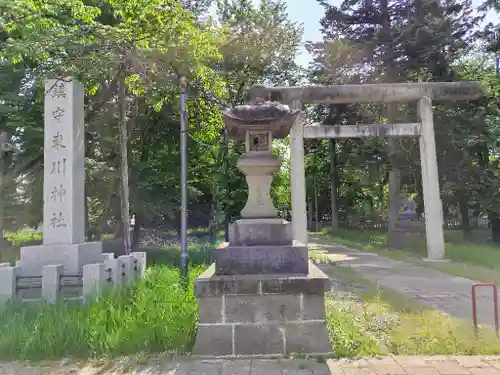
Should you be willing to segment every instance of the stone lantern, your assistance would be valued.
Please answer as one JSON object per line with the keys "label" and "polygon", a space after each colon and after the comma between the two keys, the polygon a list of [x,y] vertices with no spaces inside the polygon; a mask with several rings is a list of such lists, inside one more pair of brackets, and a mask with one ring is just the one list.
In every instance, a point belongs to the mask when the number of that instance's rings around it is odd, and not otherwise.
{"label": "stone lantern", "polygon": [[329,278],[308,260],[307,246],[293,240],[291,223],[279,218],[271,198],[270,192],[273,175],[279,170],[281,163],[280,158],[272,154],[272,139],[286,137],[294,123],[300,115],[300,111],[290,110],[287,106],[272,102],[259,102],[255,104],[238,106],[223,112],[223,118],[230,138],[245,140],[245,153],[237,162],[238,169],[245,175],[248,186],[248,199],[241,213],[241,218],[230,225],[229,242],[220,245],[214,252],[214,264],[197,279],[195,289],[199,302],[199,324],[193,354],[207,357],[253,355],[267,355],[282,356],[296,353],[325,355],[332,354],[325,325],[324,295],[331,287]]}
{"label": "stone lantern", "polygon": [[223,119],[228,130],[229,136],[235,139],[244,139],[246,152],[237,162],[238,169],[245,175],[249,194],[247,202],[241,213],[242,218],[250,219],[277,218],[277,212],[271,199],[270,192],[273,175],[279,170],[281,163],[280,158],[272,154],[272,138],[283,138],[287,136],[292,125],[299,115],[299,111],[290,111],[287,106],[276,103],[266,102],[258,106],[246,105],[223,111]]}

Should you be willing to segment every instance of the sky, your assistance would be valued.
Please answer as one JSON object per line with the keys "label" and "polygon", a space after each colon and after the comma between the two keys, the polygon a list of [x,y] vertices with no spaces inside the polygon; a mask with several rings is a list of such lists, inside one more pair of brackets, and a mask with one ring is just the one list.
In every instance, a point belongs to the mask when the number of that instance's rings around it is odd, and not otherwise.
{"label": "sky", "polygon": [[[303,42],[308,41],[318,41],[322,39],[319,29],[320,27],[319,22],[324,13],[323,7],[320,6],[316,0],[285,0],[288,9],[289,18],[294,21],[302,23],[304,28]],[[297,61],[300,65],[307,66],[311,59],[310,55],[305,50],[303,46],[301,48],[300,54],[297,58]],[[500,19],[495,13],[491,12],[486,18],[485,23],[491,22],[498,23]],[[472,0],[473,6],[478,7],[483,1],[481,0]],[[343,0],[330,0],[330,4],[335,5],[339,5]],[[260,0],[252,0],[256,3],[260,3]]]}

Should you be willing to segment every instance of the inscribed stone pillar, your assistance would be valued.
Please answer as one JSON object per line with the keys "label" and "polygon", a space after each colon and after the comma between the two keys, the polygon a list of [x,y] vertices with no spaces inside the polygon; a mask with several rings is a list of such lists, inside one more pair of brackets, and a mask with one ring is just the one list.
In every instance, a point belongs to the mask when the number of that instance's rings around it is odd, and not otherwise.
{"label": "inscribed stone pillar", "polygon": [[45,87],[46,92],[45,109],[45,126],[44,137],[45,141],[44,164],[44,201],[43,244],[75,244],[84,242],[85,229],[84,216],[84,190],[85,186],[84,153],[84,97],[83,85],[76,81],[66,82],[59,80],[47,80]]}
{"label": "inscribed stone pillar", "polygon": [[41,275],[42,267],[48,265],[63,265],[65,274],[81,274],[83,265],[101,262],[102,244],[98,242],[85,243],[85,219],[84,202],[85,196],[84,141],[84,89],[82,84],[72,78],[48,79],[45,85],[44,171],[43,245],[25,247],[21,248],[21,258],[18,264],[22,269],[22,275]]}

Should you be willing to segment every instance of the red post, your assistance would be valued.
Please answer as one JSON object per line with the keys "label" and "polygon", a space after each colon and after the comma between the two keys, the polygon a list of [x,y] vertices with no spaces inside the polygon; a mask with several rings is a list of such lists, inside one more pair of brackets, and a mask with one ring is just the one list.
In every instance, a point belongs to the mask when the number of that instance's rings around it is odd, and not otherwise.
{"label": "red post", "polygon": [[476,288],[479,287],[488,286],[492,288],[493,296],[493,303],[495,330],[497,336],[499,336],[499,323],[498,302],[498,298],[497,287],[494,283],[479,282],[472,285],[472,302],[473,324],[476,331],[478,327],[477,316],[477,309],[476,292]]}

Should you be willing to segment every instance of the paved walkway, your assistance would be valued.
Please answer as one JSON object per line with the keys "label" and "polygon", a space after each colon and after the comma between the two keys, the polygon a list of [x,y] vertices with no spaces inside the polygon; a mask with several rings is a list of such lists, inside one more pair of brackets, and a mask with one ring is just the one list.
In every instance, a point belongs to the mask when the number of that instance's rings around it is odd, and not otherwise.
{"label": "paved walkway", "polygon": [[153,358],[143,359],[144,363],[139,365],[136,360],[118,360],[114,362],[89,365],[85,366],[64,362],[36,367],[28,367],[11,364],[0,364],[0,374],[33,375],[60,375],[64,374],[85,375],[123,375],[127,374],[142,375],[290,375],[500,375],[500,356],[438,356],[430,357],[406,356],[396,357],[392,356],[379,358],[366,358],[355,360],[327,360],[325,364],[314,360],[241,360],[177,361],[173,360],[159,361]]}
{"label": "paved walkway", "polygon": [[[370,253],[365,253],[336,244],[327,244],[326,240],[312,235],[310,241],[310,246],[322,248],[330,254],[336,254],[337,264],[352,267],[364,278],[380,285],[394,290],[425,305],[469,322],[472,322],[471,286],[475,281],[469,279],[448,274],[429,268],[387,258]],[[477,288],[478,320],[480,324],[494,325],[492,288]]]}

